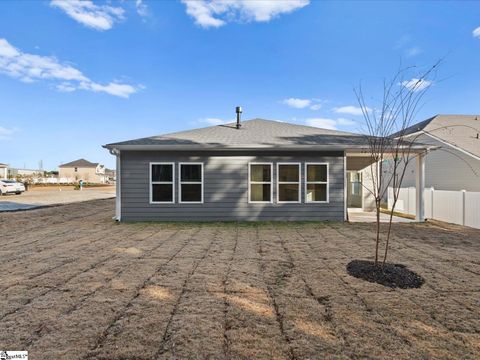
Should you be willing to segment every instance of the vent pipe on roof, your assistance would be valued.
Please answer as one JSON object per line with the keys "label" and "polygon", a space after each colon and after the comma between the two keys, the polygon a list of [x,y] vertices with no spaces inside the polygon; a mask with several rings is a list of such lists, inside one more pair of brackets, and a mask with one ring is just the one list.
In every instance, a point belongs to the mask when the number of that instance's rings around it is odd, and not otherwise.
{"label": "vent pipe on roof", "polygon": [[240,121],[241,119],[242,108],[239,106],[237,106],[236,109],[237,118],[236,127],[238,129],[240,129],[241,125]]}

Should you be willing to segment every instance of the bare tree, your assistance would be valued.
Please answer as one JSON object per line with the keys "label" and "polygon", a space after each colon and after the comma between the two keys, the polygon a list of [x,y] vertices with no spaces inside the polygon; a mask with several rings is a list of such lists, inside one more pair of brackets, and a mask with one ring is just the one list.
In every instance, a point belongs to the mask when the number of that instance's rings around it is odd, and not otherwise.
{"label": "bare tree", "polygon": [[[381,220],[380,222],[382,200],[385,196],[390,186],[393,190],[393,201],[389,214],[382,267],[385,265],[387,257],[391,232],[393,216],[400,192],[401,187],[408,165],[416,157],[415,146],[417,138],[406,133],[407,128],[411,126],[422,104],[423,99],[434,79],[438,68],[442,60],[440,60],[427,69],[419,72],[415,67],[400,68],[390,81],[383,81],[383,93],[380,102],[380,106],[368,108],[363,89],[361,85],[354,91],[358,102],[362,110],[366,129],[365,133],[368,144],[371,165],[370,174],[372,181],[372,187],[366,189],[372,194],[375,203],[376,219],[375,266],[379,264],[379,251],[381,236]],[[386,166],[388,171],[384,171]]]}

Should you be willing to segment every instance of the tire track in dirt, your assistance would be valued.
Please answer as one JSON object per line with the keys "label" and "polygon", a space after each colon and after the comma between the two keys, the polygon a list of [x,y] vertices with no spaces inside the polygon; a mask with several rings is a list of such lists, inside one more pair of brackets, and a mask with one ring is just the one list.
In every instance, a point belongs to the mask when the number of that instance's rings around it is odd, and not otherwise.
{"label": "tire track in dirt", "polygon": [[[414,263],[418,263],[418,259],[413,258],[411,255],[405,254],[404,249],[398,247],[393,250],[402,254],[401,256],[406,259]],[[430,266],[424,262],[419,265],[435,273],[439,273],[439,270],[434,268]],[[430,282],[425,282],[424,286],[426,286],[437,294],[441,295],[437,288],[429,283]],[[447,274],[443,272],[441,276],[445,277],[449,281],[454,284],[457,282],[457,279],[452,277]],[[469,307],[464,304],[453,298],[452,300],[461,306],[464,306],[473,313],[476,310]],[[417,251],[421,251],[415,247],[408,245],[403,242],[401,245],[407,248],[413,249]],[[333,228],[337,232],[344,237],[347,236],[338,229]],[[435,258],[430,254],[426,253],[431,258]],[[367,234],[363,233],[367,236],[372,236],[372,234]],[[352,235],[358,239],[359,237],[355,235]],[[437,263],[439,258],[437,256]]]}
{"label": "tire track in dirt", "polygon": [[[431,312],[424,308],[423,304],[414,299],[415,298],[409,295],[408,300],[415,304],[424,314],[428,316],[431,322],[436,325],[439,326],[448,332],[451,332],[451,337],[458,341],[460,343],[464,343],[465,340],[462,336],[455,333],[456,329],[450,329],[450,327],[439,320],[433,316]],[[451,300],[456,303],[461,307],[465,307],[473,313],[474,315],[476,311],[463,303],[452,297]],[[431,285],[427,282],[423,285],[426,286],[431,290],[438,295],[442,294],[435,287]],[[417,264],[418,260],[409,255],[401,255],[405,258],[413,262]],[[421,266],[432,271],[437,272],[438,271],[422,262]],[[347,236],[339,230],[333,227],[330,227],[334,230],[343,237]],[[403,241],[402,246],[408,247],[412,248],[404,243],[409,239],[402,238]],[[362,239],[358,235],[354,234],[348,234],[352,236],[357,239]],[[358,297],[367,305],[364,299],[357,293]],[[363,232],[364,235],[372,237],[374,235]],[[453,281],[443,273],[442,275],[450,281]],[[396,248],[395,251],[402,252],[401,249]],[[386,319],[382,314],[378,314],[381,316]],[[467,350],[471,353],[471,349]],[[341,251],[346,254],[342,249]],[[394,331],[397,333],[399,331]]]}
{"label": "tire track in dirt", "polygon": [[[182,250],[194,239],[197,234],[201,231],[202,227],[199,227],[197,231],[191,235],[189,237],[182,245],[182,246],[173,253],[167,260],[157,267],[155,269],[153,273],[144,279],[144,280],[140,285],[135,288],[135,293],[133,297],[131,297],[127,304],[122,308],[110,323],[103,331],[102,333],[97,339],[94,345],[87,352],[83,359],[90,359],[95,352],[100,349],[102,345],[107,338],[110,332],[116,325],[125,315],[128,310],[132,306],[134,302],[140,295],[143,289],[148,285],[152,278],[156,276],[162,269],[175,259]],[[176,237],[173,235],[168,239],[173,239]],[[179,230],[174,234],[178,234]]]}
{"label": "tire track in dirt", "polygon": [[[397,338],[401,340],[404,344],[410,348],[414,346],[410,341],[392,327],[390,325],[388,321],[384,315],[378,312],[374,309],[368,305],[364,298],[360,296],[360,295],[356,289],[345,281],[341,275],[332,267],[325,261],[318,257],[318,260],[322,262],[327,269],[337,278],[341,281],[344,287],[353,295],[358,299],[364,308],[367,313],[371,313],[377,315],[385,321],[380,322],[374,318],[369,319],[373,322],[382,327],[387,327],[389,331],[395,334]],[[307,244],[313,253],[317,253],[315,249],[311,244],[299,230],[298,228],[295,228],[296,232],[301,239]],[[351,257],[345,251],[337,247],[337,248],[345,257]],[[348,339],[348,335],[343,334],[344,339]],[[349,340],[344,343],[349,345]],[[321,233],[317,233],[317,236],[321,236]],[[419,349],[415,349],[416,351],[420,351]],[[386,348],[385,351],[389,351]],[[428,356],[425,353],[424,356]]]}
{"label": "tire track in dirt", "polygon": [[[327,323],[331,323],[334,331],[342,340],[343,344],[347,344],[347,338],[345,333],[339,330],[339,328],[337,327],[333,318],[332,308],[330,302],[330,296],[322,296],[320,297],[316,295],[303,274],[302,271],[299,276],[305,288],[307,296],[309,297],[325,308],[324,318]],[[285,240],[277,228],[275,228],[277,236],[280,240],[282,247],[290,262],[296,267],[294,259],[289,249],[287,248]],[[306,242],[302,237],[301,239],[305,244]],[[296,229],[296,230],[298,234],[298,229]]]}
{"label": "tire track in dirt", "polygon": [[[112,233],[109,229],[105,232],[95,234],[96,238],[86,243],[78,243],[74,248],[69,248],[68,246],[70,242],[65,244],[69,254],[74,252],[78,255],[72,259],[68,259],[58,264],[46,269],[42,270],[27,277],[24,281],[30,281],[43,275],[70,264],[83,261],[80,255],[79,257],[77,250],[82,250],[82,252],[89,252],[89,246],[93,245],[99,242],[103,242],[105,240],[101,235],[115,236],[121,233],[125,238],[137,233],[139,229],[133,229],[124,234],[123,235],[124,229],[117,229]],[[14,271],[9,271],[8,276],[17,275],[16,270],[23,270],[36,259],[36,263],[50,263],[52,259],[56,260],[59,256],[58,253],[63,254],[62,247],[56,248],[55,246],[56,252],[50,255],[46,258],[34,259],[32,257],[28,257],[25,261],[26,263],[17,262],[15,264],[18,269],[14,269]],[[112,245],[105,242],[104,246],[95,249],[95,253],[98,253],[107,249]],[[73,240],[77,242],[86,239],[90,239],[92,235],[91,234],[78,239]],[[15,286],[19,285],[19,283],[15,283],[1,289],[5,291]],[[126,241],[130,242],[132,240],[128,238]]]}
{"label": "tire track in dirt", "polygon": [[[8,242],[6,238],[2,239],[3,249],[7,250],[27,246],[33,245],[45,238],[51,238],[53,239],[64,233],[72,232],[72,229],[86,229],[91,232],[92,232],[98,229],[103,229],[110,228],[115,226],[113,220],[102,218],[98,219],[99,213],[93,213],[79,219],[66,221],[52,226],[47,222],[40,224],[34,229],[24,229],[21,231],[17,231],[12,237],[12,241]],[[88,228],[85,228],[85,224],[88,220]]]}
{"label": "tire track in dirt", "polygon": [[[76,278],[81,276],[91,271],[117,257],[122,256],[119,254],[112,254],[91,264],[86,268],[80,271],[73,274],[65,279],[61,287],[68,285],[68,283]],[[4,321],[8,316],[14,314],[18,314],[19,310],[25,309],[32,303],[51,293],[52,292],[57,291],[57,286],[51,287],[34,297],[29,299],[24,303],[20,306],[4,314],[0,317],[0,321]],[[129,236],[137,231],[133,230],[125,234]],[[16,286],[15,284],[2,290],[5,291],[12,287]],[[150,235],[150,238],[159,233],[157,232]],[[108,248],[110,245],[104,245],[104,249]],[[62,264],[56,268],[66,265],[67,264]],[[131,241],[131,239],[127,239],[127,243]],[[74,260],[82,261],[79,258]]]}
{"label": "tire track in dirt", "polygon": [[232,269],[233,263],[235,256],[238,244],[239,231],[238,222],[235,228],[236,233],[235,236],[235,240],[232,255],[229,260],[229,264],[222,283],[224,300],[224,315],[223,338],[224,338],[223,345],[223,350],[225,358],[228,359],[231,357],[230,352],[230,340],[227,333],[231,327],[228,320],[228,310],[230,305],[228,300],[227,293],[227,286],[228,282]]}
{"label": "tire track in dirt", "polygon": [[[401,246],[404,248],[394,248],[393,250],[401,254],[402,257],[414,263],[418,263],[418,259],[416,259],[410,255],[405,254],[405,248],[414,250],[422,253],[432,260],[436,257],[437,262],[444,262],[443,258],[432,256],[432,254],[421,249],[416,246],[406,244],[407,238],[398,235],[397,239],[402,240]],[[412,302],[426,314],[428,315],[433,323],[439,325],[449,331],[458,332],[458,329],[450,327],[449,325],[436,318],[432,312],[425,308],[423,303],[418,301],[412,295],[407,298]],[[461,307],[465,308],[471,312],[472,316],[476,313],[476,309],[452,297],[451,300]],[[442,291],[437,288],[426,281],[424,285],[428,287],[432,291],[439,296],[448,291]],[[435,273],[439,273],[439,270],[429,265],[424,261],[420,265],[420,266]],[[447,273],[443,272],[440,274],[453,284],[454,284],[459,280],[450,276]],[[469,271],[460,266],[456,266],[463,270],[477,275],[475,272]],[[463,341],[463,339],[453,334],[459,341]],[[340,230],[336,229],[337,232],[343,236],[345,236]],[[480,290],[476,290],[472,293],[480,294]],[[362,233],[368,235],[363,229]]]}
{"label": "tire track in dirt", "polygon": [[[260,256],[261,268],[263,280],[266,285],[269,298],[273,305],[275,317],[278,326],[282,337],[283,338],[288,350],[288,358],[291,360],[297,360],[291,343],[292,339],[288,335],[285,330],[283,315],[280,311],[276,298],[274,290],[267,280],[265,276],[266,263],[265,262],[264,253],[262,243],[259,232],[259,228],[257,225],[256,230],[257,251]],[[277,276],[276,282],[278,283],[286,278],[290,276],[293,270],[293,265],[291,262],[287,271],[282,270]]]}
{"label": "tire track in dirt", "polygon": [[[66,222],[82,223],[87,218],[100,214],[105,216],[105,213],[111,211],[111,204],[105,204],[105,208],[98,209],[97,202],[106,200],[94,200],[81,203],[63,205],[48,209],[52,213],[47,215],[41,213],[46,209],[30,210],[28,215],[21,219],[18,219],[19,215],[18,213],[0,213],[0,223],[6,224],[0,228],[0,231],[5,230],[6,234],[2,242],[5,245],[9,245],[8,239],[15,239],[18,235],[26,232],[35,231],[42,226],[62,225]],[[15,226],[18,230],[11,230],[11,221],[15,221]],[[73,214],[69,216],[68,212],[73,207]],[[64,211],[63,212],[59,220],[59,209]],[[13,242],[14,243],[18,243],[22,240]],[[89,211],[83,211],[84,208]],[[6,216],[3,214],[9,214]]]}
{"label": "tire track in dirt", "polygon": [[[122,229],[117,229],[110,227],[105,227],[105,229],[99,230],[94,230],[90,231],[86,234],[79,235],[78,233],[74,233],[70,230],[67,230],[62,233],[55,235],[51,241],[42,241],[44,238],[40,238],[34,242],[49,245],[49,246],[40,249],[32,248],[25,248],[25,245],[21,245],[17,246],[17,250],[20,247],[23,251],[17,255],[19,256],[9,256],[7,261],[3,264],[15,263],[18,267],[22,267],[25,265],[17,259],[26,259],[25,261],[31,262],[37,260],[35,257],[40,257],[38,260],[44,262],[53,257],[57,257],[59,255],[53,254],[46,258],[40,258],[46,252],[53,249],[57,252],[63,254],[62,248],[68,248],[69,252],[73,252],[73,251],[88,245],[97,243],[105,240],[102,236],[114,236],[122,233]],[[91,239],[93,240],[82,243],[82,241]],[[69,247],[73,242],[75,247]],[[35,256],[28,256],[31,252]],[[62,236],[65,234],[70,234],[67,236]]]}
{"label": "tire track in dirt", "polygon": [[[57,316],[58,320],[68,315],[81,308],[84,303],[92,297],[99,291],[104,289],[116,278],[126,271],[125,267],[110,276],[105,278],[103,286],[97,288],[92,291],[87,293],[80,298],[79,301],[62,313]],[[174,239],[180,230],[178,230],[172,234],[165,239],[156,246],[137,258],[136,261],[142,260],[147,258],[149,252],[154,251],[161,247],[171,240]],[[43,336],[47,335],[51,331],[40,331],[36,337],[30,339],[26,346],[29,347],[33,345]],[[101,263],[105,263],[116,257],[121,257],[117,254],[115,254],[106,259]],[[160,232],[158,231],[155,233],[150,235],[148,238],[152,238]],[[94,267],[89,270],[92,270],[96,267]]]}
{"label": "tire track in dirt", "polygon": [[178,311],[179,306],[181,301],[187,290],[187,286],[191,278],[194,274],[200,264],[204,261],[208,254],[213,244],[219,240],[218,237],[219,231],[217,227],[216,232],[202,256],[202,257],[195,262],[192,268],[187,275],[183,283],[180,294],[176,300],[165,329],[160,346],[153,359],[158,359],[162,355],[169,351],[166,345],[173,334],[169,331],[174,318]]}

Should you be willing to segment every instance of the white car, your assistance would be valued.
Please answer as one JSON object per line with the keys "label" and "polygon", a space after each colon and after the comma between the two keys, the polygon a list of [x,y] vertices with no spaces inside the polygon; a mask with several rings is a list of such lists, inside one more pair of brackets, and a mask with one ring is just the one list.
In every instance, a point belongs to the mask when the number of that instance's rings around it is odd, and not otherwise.
{"label": "white car", "polygon": [[0,195],[5,195],[10,193],[14,193],[18,195],[25,191],[25,185],[21,183],[14,180],[9,180],[4,179],[0,180]]}

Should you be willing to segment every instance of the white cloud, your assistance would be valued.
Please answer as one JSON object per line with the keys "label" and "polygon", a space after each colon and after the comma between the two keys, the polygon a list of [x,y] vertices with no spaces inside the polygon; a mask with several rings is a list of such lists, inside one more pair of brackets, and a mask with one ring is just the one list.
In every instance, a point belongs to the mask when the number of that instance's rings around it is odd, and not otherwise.
{"label": "white cloud", "polygon": [[334,130],[338,129],[338,126],[351,126],[357,124],[353,121],[348,119],[342,118],[335,119],[325,118],[310,118],[305,120],[305,123],[310,126]]}
{"label": "white cloud", "polygon": [[423,79],[412,78],[412,79],[408,81],[404,81],[400,84],[409,90],[415,92],[423,90],[430,86],[433,82]]}
{"label": "white cloud", "polygon": [[202,118],[197,121],[198,123],[212,125],[220,125],[233,122],[233,120],[225,120],[218,118]]}
{"label": "white cloud", "polygon": [[69,16],[78,22],[90,28],[98,30],[108,30],[112,28],[115,22],[118,22],[124,19],[124,9],[120,7],[116,7],[108,5],[96,5],[90,0],[51,0],[50,5],[53,7],[58,8],[65,12]]}
{"label": "white cloud", "polygon": [[18,131],[18,128],[7,128],[0,126],[0,140],[7,140],[11,138],[11,137],[9,136]]}
{"label": "white cloud", "polygon": [[[347,114],[356,116],[363,115],[363,112],[361,107],[351,106],[344,106],[342,107],[336,107],[332,109],[334,112],[343,114]],[[365,107],[364,110],[366,112],[371,112],[372,110],[371,108],[367,107]]]}
{"label": "white cloud", "polygon": [[297,108],[299,109],[308,107],[311,103],[311,101],[312,100],[308,99],[293,98],[283,99],[282,103],[290,107]]}
{"label": "white cloud", "polygon": [[43,56],[25,53],[14,47],[5,39],[0,38],[0,72],[14,78],[16,78],[24,82],[29,83],[39,80],[45,80],[54,82],[56,89],[63,92],[69,92],[80,89],[96,92],[104,92],[116,96],[127,98],[132,94],[142,89],[142,86],[134,86],[114,81],[104,85],[98,83],[93,81],[84,75],[81,71],[70,65],[60,62],[55,57],[49,56]]}
{"label": "white cloud", "polygon": [[480,38],[480,27],[476,27],[478,28],[474,29],[472,33],[474,37],[479,38]]}
{"label": "white cloud", "polygon": [[413,47],[406,49],[405,54],[408,57],[413,57],[421,53],[422,51],[422,49],[421,48],[416,46],[417,47]]}
{"label": "white cloud", "polygon": [[304,7],[309,4],[310,0],[226,0],[182,0],[186,7],[187,14],[194,18],[196,24],[204,28],[213,27],[220,27],[231,21],[248,21],[267,22],[283,13],[288,13]]}
{"label": "white cloud", "polygon": [[76,90],[76,87],[67,82],[63,82],[55,86],[55,88],[59,91],[62,92],[72,92]]}
{"label": "white cloud", "polygon": [[292,98],[289,98],[282,100],[281,103],[293,108],[301,109],[309,107],[312,110],[317,111],[315,110],[320,110],[322,107],[322,102],[326,102],[325,101],[320,99],[314,98],[310,99]]}
{"label": "white cloud", "polygon": [[142,17],[146,17],[149,14],[147,5],[142,1],[144,0],[136,0],[135,4],[137,13]]}

